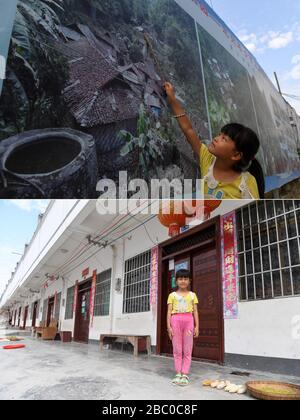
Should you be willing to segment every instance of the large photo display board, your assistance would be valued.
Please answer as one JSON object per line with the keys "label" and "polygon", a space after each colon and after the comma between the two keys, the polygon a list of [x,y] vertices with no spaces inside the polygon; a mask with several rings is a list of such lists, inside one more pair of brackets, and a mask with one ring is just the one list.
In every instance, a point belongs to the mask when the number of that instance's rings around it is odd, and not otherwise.
{"label": "large photo display board", "polygon": [[0,17],[0,96],[2,88],[3,82],[5,78],[6,63],[8,50],[12,31],[12,27],[14,23],[15,16],[16,10],[17,0],[0,0],[0,8],[1,12]]}
{"label": "large photo display board", "polygon": [[[199,166],[170,111],[162,88],[163,82],[167,80],[174,84],[177,96],[184,106],[201,138],[208,144],[226,123],[233,122],[243,123],[256,131],[262,141],[258,158],[268,179],[273,179],[273,188],[300,176],[300,162],[297,150],[297,138],[291,125],[287,105],[252,55],[208,5],[202,0],[61,0],[19,0],[13,27],[8,20],[3,23],[3,16],[10,14],[12,9],[5,8],[1,16],[1,30],[7,34],[12,32],[4,82],[0,100],[0,159],[5,150],[1,145],[11,145],[32,137],[32,129],[37,137],[47,130],[59,129],[61,135],[70,128],[80,134],[92,136],[95,144],[95,161],[91,167],[97,180],[105,177],[117,180],[120,171],[127,170],[130,178],[143,177],[148,181],[152,178],[199,178]],[[76,153],[63,145],[53,146],[48,142],[46,151],[41,148],[34,149],[39,163],[31,161],[32,152],[25,153],[27,165],[17,154],[10,161],[11,171],[20,174],[39,172],[50,173],[68,162],[69,154],[73,159]],[[67,187],[63,193],[68,196]],[[48,160],[43,156],[47,152]]]}

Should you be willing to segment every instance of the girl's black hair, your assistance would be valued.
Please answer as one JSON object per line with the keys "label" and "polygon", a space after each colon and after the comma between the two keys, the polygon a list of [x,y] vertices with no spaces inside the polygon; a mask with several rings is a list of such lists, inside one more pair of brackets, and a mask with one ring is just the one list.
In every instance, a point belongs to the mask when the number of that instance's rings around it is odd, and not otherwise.
{"label": "girl's black hair", "polygon": [[237,151],[242,154],[242,159],[234,165],[233,169],[238,172],[244,172],[248,171],[252,175],[254,176],[257,182],[260,198],[263,199],[265,195],[265,179],[262,167],[255,157],[260,147],[260,142],[258,137],[256,133],[251,129],[240,124],[234,123],[226,125],[222,128],[221,132],[231,138],[234,142],[236,146]]}
{"label": "girl's black hair", "polygon": [[176,281],[179,278],[187,278],[191,279],[191,274],[189,270],[183,269],[181,269],[176,272]]}

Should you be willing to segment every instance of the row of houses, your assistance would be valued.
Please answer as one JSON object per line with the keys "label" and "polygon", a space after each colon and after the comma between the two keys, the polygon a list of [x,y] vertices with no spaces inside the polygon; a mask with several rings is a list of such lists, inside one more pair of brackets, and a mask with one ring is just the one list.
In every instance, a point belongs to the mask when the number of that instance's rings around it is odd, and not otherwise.
{"label": "row of houses", "polygon": [[99,215],[96,200],[53,200],[40,220],[35,233],[16,269],[0,301],[0,308],[9,310],[11,326],[29,330],[43,322],[48,325],[54,319],[58,322],[60,331],[70,331],[74,341],[83,343],[98,342],[101,334],[138,334],[151,336],[152,351],[158,355],[172,355],[172,347],[166,332],[167,296],[175,287],[175,270],[184,267],[189,268],[193,275],[193,289],[199,295],[200,337],[195,342],[193,357],[200,360],[251,369],[266,369],[287,374],[299,374],[300,346],[300,201],[263,201],[257,202],[225,201],[209,220],[192,224],[182,230],[180,235],[170,238],[156,215],[134,214]]}

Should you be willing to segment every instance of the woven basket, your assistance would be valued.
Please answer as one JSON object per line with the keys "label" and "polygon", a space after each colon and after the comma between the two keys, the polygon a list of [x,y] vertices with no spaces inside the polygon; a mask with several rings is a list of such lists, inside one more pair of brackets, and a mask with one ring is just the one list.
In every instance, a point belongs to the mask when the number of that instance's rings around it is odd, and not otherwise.
{"label": "woven basket", "polygon": [[[253,381],[246,384],[248,391],[254,398],[262,400],[300,400],[300,386],[290,384],[281,382],[269,381]],[[274,392],[271,392],[273,388]],[[269,387],[270,391],[267,390]],[[289,393],[287,394],[287,390]]]}

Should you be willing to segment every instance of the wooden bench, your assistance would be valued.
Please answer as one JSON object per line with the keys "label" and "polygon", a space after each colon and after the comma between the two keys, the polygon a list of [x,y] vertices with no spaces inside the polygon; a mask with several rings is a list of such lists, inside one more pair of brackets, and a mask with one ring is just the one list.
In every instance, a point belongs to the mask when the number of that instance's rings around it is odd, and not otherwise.
{"label": "wooden bench", "polygon": [[36,331],[36,337],[39,338],[39,337],[43,340],[55,340],[55,338],[58,332],[58,322],[54,320],[52,320],[49,325],[48,327],[44,327]]}
{"label": "wooden bench", "polygon": [[46,322],[42,321],[42,323],[41,321],[39,327],[32,327],[32,333],[33,337],[38,338],[38,335],[41,335],[42,330],[46,327]]}
{"label": "wooden bench", "polygon": [[114,342],[118,339],[123,339],[121,340],[126,341],[132,344],[134,349],[134,356],[137,357],[139,351],[146,350],[149,356],[151,355],[151,337],[146,335],[145,336],[139,335],[132,335],[112,334],[101,334],[100,337],[100,351],[102,351],[104,346],[104,340],[109,341],[110,344]]}

